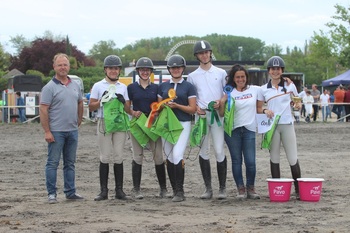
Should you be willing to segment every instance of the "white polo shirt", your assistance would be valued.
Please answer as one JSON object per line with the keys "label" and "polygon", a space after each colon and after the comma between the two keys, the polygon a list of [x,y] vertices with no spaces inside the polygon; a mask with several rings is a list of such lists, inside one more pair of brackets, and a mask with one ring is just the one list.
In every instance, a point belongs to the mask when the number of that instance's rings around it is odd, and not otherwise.
{"label": "white polo shirt", "polygon": [[194,71],[188,75],[187,81],[194,85],[196,87],[197,95],[197,105],[203,109],[207,109],[209,102],[219,100],[224,94],[223,88],[226,84],[226,78],[227,74],[226,71],[213,65],[208,71],[204,70],[200,67],[199,67]]}
{"label": "white polo shirt", "polygon": [[[294,118],[292,114],[290,102],[292,96],[298,96],[298,93],[296,87],[293,83],[284,86],[284,87],[279,85],[277,90],[272,84],[271,86],[271,80],[266,84],[261,87],[260,95],[258,98],[267,102],[268,109],[273,111],[275,115],[278,114],[281,116],[278,124],[294,124]],[[285,88],[285,92],[284,89],[282,89]]]}

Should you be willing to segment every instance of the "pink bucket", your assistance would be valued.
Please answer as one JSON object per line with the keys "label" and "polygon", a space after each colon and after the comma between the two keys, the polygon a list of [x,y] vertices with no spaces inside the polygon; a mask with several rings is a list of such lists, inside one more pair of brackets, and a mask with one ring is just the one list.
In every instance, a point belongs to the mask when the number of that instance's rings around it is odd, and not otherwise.
{"label": "pink bucket", "polygon": [[270,201],[273,202],[286,202],[290,200],[291,189],[292,183],[294,180],[293,179],[281,178],[269,178],[268,180],[267,178],[268,184],[269,193]]}
{"label": "pink bucket", "polygon": [[302,201],[314,202],[318,202],[320,200],[322,189],[322,182],[325,180],[321,178],[298,178],[299,189],[300,199]]}

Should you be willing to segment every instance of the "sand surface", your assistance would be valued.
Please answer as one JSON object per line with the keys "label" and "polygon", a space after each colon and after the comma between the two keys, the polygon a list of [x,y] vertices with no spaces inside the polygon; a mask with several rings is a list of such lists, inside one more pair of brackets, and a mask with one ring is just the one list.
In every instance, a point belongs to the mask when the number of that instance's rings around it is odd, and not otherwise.
{"label": "sand surface", "polygon": [[[256,189],[261,196],[261,200],[250,200],[240,201],[235,199],[236,191],[231,171],[231,160],[226,147],[228,163],[227,200],[217,200],[218,184],[215,158],[211,157],[214,197],[210,200],[198,199],[204,188],[198,161],[198,148],[188,149],[186,153],[185,191],[186,201],[174,204],[169,198],[161,199],[157,197],[159,191],[153,162],[150,153],[146,153],[148,159],[144,162],[141,186],[144,199],[123,201],[114,199],[114,179],[111,171],[109,182],[109,200],[98,202],[93,200],[99,191],[98,167],[99,163],[95,124],[87,122],[80,127],[78,155],[76,166],[76,180],[77,192],[86,198],[82,201],[74,202],[65,200],[63,191],[62,168],[61,164],[58,173],[58,204],[48,205],[44,174],[47,152],[47,147],[41,126],[37,123],[23,124],[0,124],[0,232],[163,232],[311,232],[350,232],[350,206],[349,202],[350,192],[350,144],[349,140],[350,124],[346,123],[322,122],[307,124],[303,122],[296,126],[299,157],[303,177],[324,178],[320,202],[306,202],[295,200],[294,196],[287,202],[282,203],[270,202],[266,178],[270,177],[268,151],[260,149],[261,134],[257,136],[257,166]],[[125,144],[124,179],[124,191],[132,197],[131,160],[130,140]],[[282,149],[281,164],[282,177],[291,178],[290,169]],[[167,177],[168,188],[170,192],[170,184]]]}

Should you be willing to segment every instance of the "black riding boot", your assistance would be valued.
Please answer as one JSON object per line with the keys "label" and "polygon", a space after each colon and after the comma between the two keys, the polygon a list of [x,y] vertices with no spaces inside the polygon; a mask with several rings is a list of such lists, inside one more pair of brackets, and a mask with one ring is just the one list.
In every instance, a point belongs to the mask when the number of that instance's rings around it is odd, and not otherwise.
{"label": "black riding boot", "polygon": [[211,173],[210,160],[206,160],[199,156],[199,161],[202,174],[206,189],[204,193],[199,197],[202,199],[211,199],[213,194],[211,182]]}
{"label": "black riding boot", "polygon": [[101,192],[96,196],[94,200],[97,201],[105,200],[108,199],[108,180],[109,170],[109,166],[108,162],[107,164],[100,162],[99,169],[100,187]]}
{"label": "black riding boot", "polygon": [[168,160],[166,160],[166,163],[167,171],[171,185],[172,186],[173,194],[172,196],[168,196],[170,197],[174,197],[176,193],[176,189],[175,174],[175,165]]}
{"label": "black riding boot", "polygon": [[115,162],[114,167],[115,185],[115,197],[116,199],[127,200],[126,194],[123,191],[123,163],[119,164],[116,164]]}
{"label": "black riding boot", "polygon": [[295,192],[297,195],[298,197],[299,191],[299,187],[297,179],[300,178],[301,178],[301,171],[300,166],[298,160],[295,165],[291,166],[290,166],[293,179],[294,179]]}
{"label": "black riding boot", "polygon": [[157,176],[160,188],[160,192],[159,195],[161,198],[165,197],[167,193],[166,180],[166,176],[165,167],[164,163],[163,163],[159,165],[155,165],[156,174]]}
{"label": "black riding boot", "polygon": [[184,181],[184,171],[185,173],[184,164],[184,160],[180,160],[180,162],[174,166],[175,168],[175,179],[176,193],[173,198],[172,201],[175,202],[179,202],[184,201],[185,197],[184,196],[184,191],[183,187]]}
{"label": "black riding boot", "polygon": [[280,178],[280,164],[278,163],[274,163],[271,161],[270,160],[270,164],[271,174],[272,178]]}
{"label": "black riding boot", "polygon": [[142,171],[142,165],[137,164],[135,161],[132,161],[132,172],[133,186],[133,190],[135,193],[135,198],[138,199],[143,199],[143,196],[140,191],[141,191],[140,188],[141,179]]}
{"label": "black riding boot", "polygon": [[227,169],[227,160],[225,156],[225,159],[221,162],[217,162],[217,170],[219,182],[219,191],[218,198],[219,200],[226,199],[227,197],[226,191],[226,187]]}

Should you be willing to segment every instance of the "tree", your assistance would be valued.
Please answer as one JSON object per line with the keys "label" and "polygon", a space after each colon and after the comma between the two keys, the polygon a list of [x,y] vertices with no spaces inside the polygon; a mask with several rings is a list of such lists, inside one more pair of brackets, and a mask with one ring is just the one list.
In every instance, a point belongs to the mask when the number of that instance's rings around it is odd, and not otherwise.
{"label": "tree", "polygon": [[[52,69],[52,60],[54,56],[58,53],[66,53],[66,41],[54,42],[48,39],[37,39],[31,43],[31,47],[24,47],[18,57],[13,57],[12,62],[10,69],[16,68],[24,73],[28,70],[37,70],[41,72],[45,75],[49,75],[49,74]],[[85,54],[77,49],[76,46],[72,46],[72,57],[76,58],[77,64],[76,68],[83,66],[94,66],[95,62],[91,59],[86,57]]]}
{"label": "tree", "polygon": [[65,38],[65,36],[58,34],[60,35],[54,35],[51,31],[47,30],[45,32],[44,30],[43,36],[36,36],[34,40],[37,39],[41,39],[39,38],[51,40],[54,42],[59,42],[64,40]]}
{"label": "tree", "polygon": [[66,54],[69,56],[73,55],[72,54],[72,50],[68,35],[67,34],[66,41]]}
{"label": "tree", "polygon": [[307,58],[307,62],[310,73],[309,76],[313,83],[320,83],[325,80],[336,75],[335,68],[337,63],[336,52],[336,46],[331,38],[327,37],[327,35],[322,31],[321,30],[319,34],[314,32],[314,36],[310,40],[309,50]]}
{"label": "tree", "polygon": [[116,45],[114,41],[110,40],[108,41],[100,41],[96,44],[93,45],[92,49],[90,49],[88,53],[94,60],[99,62],[102,63],[107,56],[113,54],[118,55],[120,56],[117,49],[115,47]]}
{"label": "tree", "polygon": [[31,41],[34,41],[38,39],[46,39],[54,41],[52,42],[57,42],[61,41],[65,39],[62,35],[54,35],[51,31],[47,30],[43,33],[43,36],[35,36],[35,38],[33,39],[29,39],[25,38],[22,34],[20,35],[16,35],[15,37],[11,37],[10,41],[12,44],[12,48],[13,46],[16,50],[16,55],[20,54],[23,48],[27,47],[31,47]]}
{"label": "tree", "polygon": [[[265,46],[263,50],[263,52],[265,60],[268,59],[273,56],[281,56],[283,50],[281,46],[277,44],[273,44],[271,45]],[[287,51],[289,51],[289,48],[287,48]]]}
{"label": "tree", "polygon": [[337,52],[339,56],[339,63],[344,66],[346,67],[350,67],[350,47],[349,43],[350,39],[350,33],[348,29],[350,26],[350,15],[349,13],[350,7],[344,7],[338,4],[335,5],[336,11],[336,15],[332,17],[332,18],[341,22],[338,23],[333,21],[326,24],[329,28],[331,28],[330,34],[333,41],[333,42],[338,46],[334,47],[335,52]]}
{"label": "tree", "polygon": [[0,71],[7,71],[10,64],[10,54],[6,53],[4,50],[2,45],[0,43]]}
{"label": "tree", "polygon": [[16,54],[19,54],[22,50],[22,49],[26,47],[30,47],[31,43],[31,42],[22,35],[17,35],[14,37],[10,37],[10,41],[12,44],[12,48],[13,46],[16,50]]}

